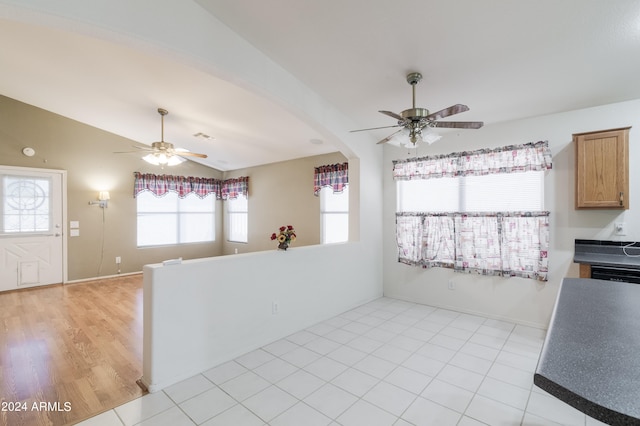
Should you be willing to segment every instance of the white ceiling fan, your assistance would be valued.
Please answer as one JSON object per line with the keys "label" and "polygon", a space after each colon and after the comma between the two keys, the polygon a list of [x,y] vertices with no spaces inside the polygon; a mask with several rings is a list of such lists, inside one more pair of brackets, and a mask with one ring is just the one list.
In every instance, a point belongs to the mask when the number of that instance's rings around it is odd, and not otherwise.
{"label": "white ceiling fan", "polygon": [[449,128],[472,129],[478,129],[483,126],[484,122],[466,121],[437,121],[443,118],[470,110],[468,106],[460,104],[454,105],[431,114],[426,108],[417,108],[415,101],[415,87],[422,79],[422,75],[416,71],[407,75],[406,80],[412,87],[412,93],[413,97],[412,108],[403,111],[399,114],[389,111],[381,110],[379,112],[398,120],[396,125],[354,130],[352,132],[364,131],[388,128],[401,127],[401,129],[378,142],[378,144],[386,143],[403,133],[407,135],[410,142],[414,145],[421,140],[429,142],[427,134],[429,129],[434,128]]}
{"label": "white ceiling fan", "polygon": [[168,111],[162,108],[156,109],[161,116],[161,141],[157,142],[153,142],[150,148],[147,147],[133,146],[140,151],[115,152],[117,153],[150,152],[141,158],[151,164],[164,166],[165,165],[171,166],[179,164],[187,160],[181,157],[190,157],[207,158],[206,154],[193,153],[181,148],[174,148],[174,144],[164,141],[164,118],[168,113]]}

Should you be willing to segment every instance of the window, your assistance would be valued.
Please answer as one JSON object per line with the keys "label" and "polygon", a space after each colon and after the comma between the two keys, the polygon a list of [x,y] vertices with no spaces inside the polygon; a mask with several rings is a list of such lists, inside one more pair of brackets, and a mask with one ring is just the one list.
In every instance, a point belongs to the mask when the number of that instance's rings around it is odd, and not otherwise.
{"label": "window", "polygon": [[348,241],[349,217],[349,193],[347,184],[341,193],[334,193],[331,188],[323,188],[320,192],[321,226],[321,244],[344,242]]}
{"label": "window", "polygon": [[446,177],[442,178],[411,180],[397,180],[397,212],[503,212],[526,211],[542,211],[544,207],[544,171],[528,171],[519,173],[506,173],[475,176]]}
{"label": "window", "polygon": [[142,191],[137,194],[137,243],[139,247],[215,241],[215,194],[210,194],[202,198],[193,193],[187,194],[184,198],[180,198],[176,192],[170,191],[159,197],[148,191]]}
{"label": "window", "polygon": [[227,206],[228,232],[228,241],[233,242],[248,243],[248,198],[244,195],[238,194],[236,198],[224,200]]}
{"label": "window", "polygon": [[394,161],[394,177],[397,183],[396,231],[399,262],[425,267],[447,267],[459,271],[474,272],[486,275],[517,276],[546,281],[548,269],[549,225],[549,212],[544,211],[544,172],[551,168],[551,154],[546,141],[528,144],[446,155]]}
{"label": "window", "polygon": [[0,217],[2,233],[12,234],[25,233],[48,232],[51,228],[51,179],[47,178],[3,175],[0,190],[2,215]]}

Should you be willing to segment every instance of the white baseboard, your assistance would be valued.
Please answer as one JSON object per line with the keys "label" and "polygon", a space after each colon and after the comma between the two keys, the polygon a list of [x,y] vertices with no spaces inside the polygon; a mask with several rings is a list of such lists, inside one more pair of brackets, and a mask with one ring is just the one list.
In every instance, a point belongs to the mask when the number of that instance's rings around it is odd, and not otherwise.
{"label": "white baseboard", "polygon": [[95,277],[91,278],[86,278],[75,280],[66,281],[62,284],[72,284],[98,280],[114,278],[127,276],[134,275],[142,274],[142,271],[138,271],[136,272],[124,273],[112,275]]}

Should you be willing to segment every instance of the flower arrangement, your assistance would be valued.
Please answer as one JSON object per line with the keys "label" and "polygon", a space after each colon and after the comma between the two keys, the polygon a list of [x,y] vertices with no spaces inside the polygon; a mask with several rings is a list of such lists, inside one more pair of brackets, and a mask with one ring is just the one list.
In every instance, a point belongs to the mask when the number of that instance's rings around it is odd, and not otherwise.
{"label": "flower arrangement", "polygon": [[296,240],[296,235],[293,226],[288,225],[286,226],[280,226],[278,234],[274,233],[270,236],[271,240],[277,240],[279,244],[278,245],[278,249],[286,250],[291,243]]}

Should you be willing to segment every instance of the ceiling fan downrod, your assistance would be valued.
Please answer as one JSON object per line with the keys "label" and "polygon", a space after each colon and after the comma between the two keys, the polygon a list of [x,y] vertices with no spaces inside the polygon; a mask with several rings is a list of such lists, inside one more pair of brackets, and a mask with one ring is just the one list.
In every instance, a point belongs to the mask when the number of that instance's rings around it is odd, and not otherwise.
{"label": "ceiling fan downrod", "polygon": [[161,142],[165,143],[164,142],[164,116],[168,114],[168,110],[161,108],[156,109],[161,116]]}
{"label": "ceiling fan downrod", "polygon": [[416,90],[415,88],[418,83],[422,80],[422,74],[418,72],[414,72],[407,75],[407,81],[412,87],[412,99],[413,97],[412,108],[415,109],[416,107]]}

